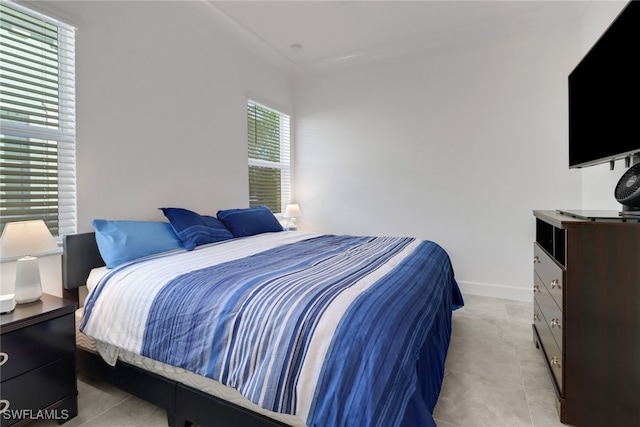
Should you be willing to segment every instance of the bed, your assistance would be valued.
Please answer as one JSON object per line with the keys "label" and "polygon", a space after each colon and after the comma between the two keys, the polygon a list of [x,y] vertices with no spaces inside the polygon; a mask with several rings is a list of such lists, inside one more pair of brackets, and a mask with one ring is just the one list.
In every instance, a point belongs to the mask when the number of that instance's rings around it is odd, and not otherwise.
{"label": "bed", "polygon": [[137,259],[106,270],[93,232],[64,237],[63,282],[66,297],[80,300],[78,289],[91,281],[91,290],[77,318],[78,334],[77,360],[79,373],[111,383],[166,410],[169,426],[199,425],[286,426],[436,426],[431,415],[440,391],[451,331],[451,312],[464,304],[447,254],[437,243],[411,238],[325,235],[299,232],[264,233],[201,246],[192,251],[176,250]]}

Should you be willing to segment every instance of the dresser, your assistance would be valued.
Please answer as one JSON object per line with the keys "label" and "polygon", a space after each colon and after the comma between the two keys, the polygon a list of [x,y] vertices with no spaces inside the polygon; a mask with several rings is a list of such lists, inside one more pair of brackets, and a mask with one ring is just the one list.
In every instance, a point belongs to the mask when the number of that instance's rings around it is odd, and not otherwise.
{"label": "dresser", "polygon": [[13,312],[0,316],[0,392],[1,410],[0,420],[1,426],[17,426],[28,423],[30,419],[55,419],[61,424],[77,415],[77,393],[75,351],[75,302],[44,294],[40,300],[32,303],[17,305]]}
{"label": "dresser", "polygon": [[536,234],[534,246],[534,263],[533,286],[534,295],[533,328],[534,343],[541,351],[555,387],[560,422],[578,427],[626,427],[640,425],[640,218],[621,219],[616,212],[590,211],[574,211],[570,214],[562,214],[556,211],[534,211]]}

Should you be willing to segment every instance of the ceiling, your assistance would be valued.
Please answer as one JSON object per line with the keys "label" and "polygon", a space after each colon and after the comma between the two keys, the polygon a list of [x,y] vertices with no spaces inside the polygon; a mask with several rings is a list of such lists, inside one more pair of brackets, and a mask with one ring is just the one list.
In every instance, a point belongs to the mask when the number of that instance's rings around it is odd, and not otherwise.
{"label": "ceiling", "polygon": [[583,13],[590,1],[461,1],[457,0],[439,1],[329,1],[211,1],[207,3],[248,34],[295,66],[341,60],[359,56],[409,49],[419,46],[440,45],[463,38],[472,38],[509,28],[534,25],[553,19],[574,19]]}

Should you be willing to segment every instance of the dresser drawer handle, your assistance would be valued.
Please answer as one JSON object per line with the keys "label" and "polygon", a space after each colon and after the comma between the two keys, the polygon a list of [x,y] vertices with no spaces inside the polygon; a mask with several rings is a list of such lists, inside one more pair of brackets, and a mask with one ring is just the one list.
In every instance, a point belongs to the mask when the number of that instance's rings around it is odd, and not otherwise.
{"label": "dresser drawer handle", "polygon": [[540,259],[539,256],[534,256],[533,262],[534,264],[539,263],[540,263]]}
{"label": "dresser drawer handle", "polygon": [[5,412],[9,409],[10,405],[10,403],[8,400],[2,399],[0,401],[0,414],[4,413]]}
{"label": "dresser drawer handle", "polygon": [[539,287],[538,285],[534,285],[533,287],[533,291],[534,293],[539,292]]}
{"label": "dresser drawer handle", "polygon": [[560,288],[560,281],[557,279],[553,279],[551,282],[551,288],[554,289],[557,287],[558,288]]}
{"label": "dresser drawer handle", "polygon": [[560,359],[558,357],[554,356],[552,356],[550,361],[552,366],[556,367],[560,367]]}
{"label": "dresser drawer handle", "polygon": [[8,353],[0,352],[0,366],[4,365],[9,359]]}
{"label": "dresser drawer handle", "polygon": [[556,318],[553,318],[550,323],[551,328],[557,327],[560,328],[560,320]]}
{"label": "dresser drawer handle", "polygon": [[539,321],[540,319],[540,317],[538,313],[534,313],[533,317],[533,321]]}

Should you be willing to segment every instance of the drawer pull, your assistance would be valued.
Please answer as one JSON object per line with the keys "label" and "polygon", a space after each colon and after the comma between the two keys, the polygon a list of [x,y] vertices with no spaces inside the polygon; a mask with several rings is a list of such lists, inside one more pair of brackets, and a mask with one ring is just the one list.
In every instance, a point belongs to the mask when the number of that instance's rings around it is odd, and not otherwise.
{"label": "drawer pull", "polygon": [[557,287],[558,288],[560,288],[560,281],[557,279],[553,279],[551,282],[551,288],[554,289]]}
{"label": "drawer pull", "polygon": [[4,352],[0,352],[0,366],[4,365],[9,359],[9,358],[8,354]]}
{"label": "drawer pull", "polygon": [[533,316],[533,321],[539,321],[540,319],[540,317],[538,313],[534,313]]}
{"label": "drawer pull", "polygon": [[533,291],[534,293],[539,292],[539,287],[538,285],[534,285],[533,287]]}
{"label": "drawer pull", "polygon": [[560,367],[560,359],[558,357],[554,356],[552,356],[550,361],[552,366],[556,367]]}
{"label": "drawer pull", "polygon": [[539,263],[540,263],[540,259],[539,256],[534,256],[533,262],[534,264]]}
{"label": "drawer pull", "polygon": [[560,328],[560,320],[556,318],[553,318],[550,323],[551,328],[557,327]]}

